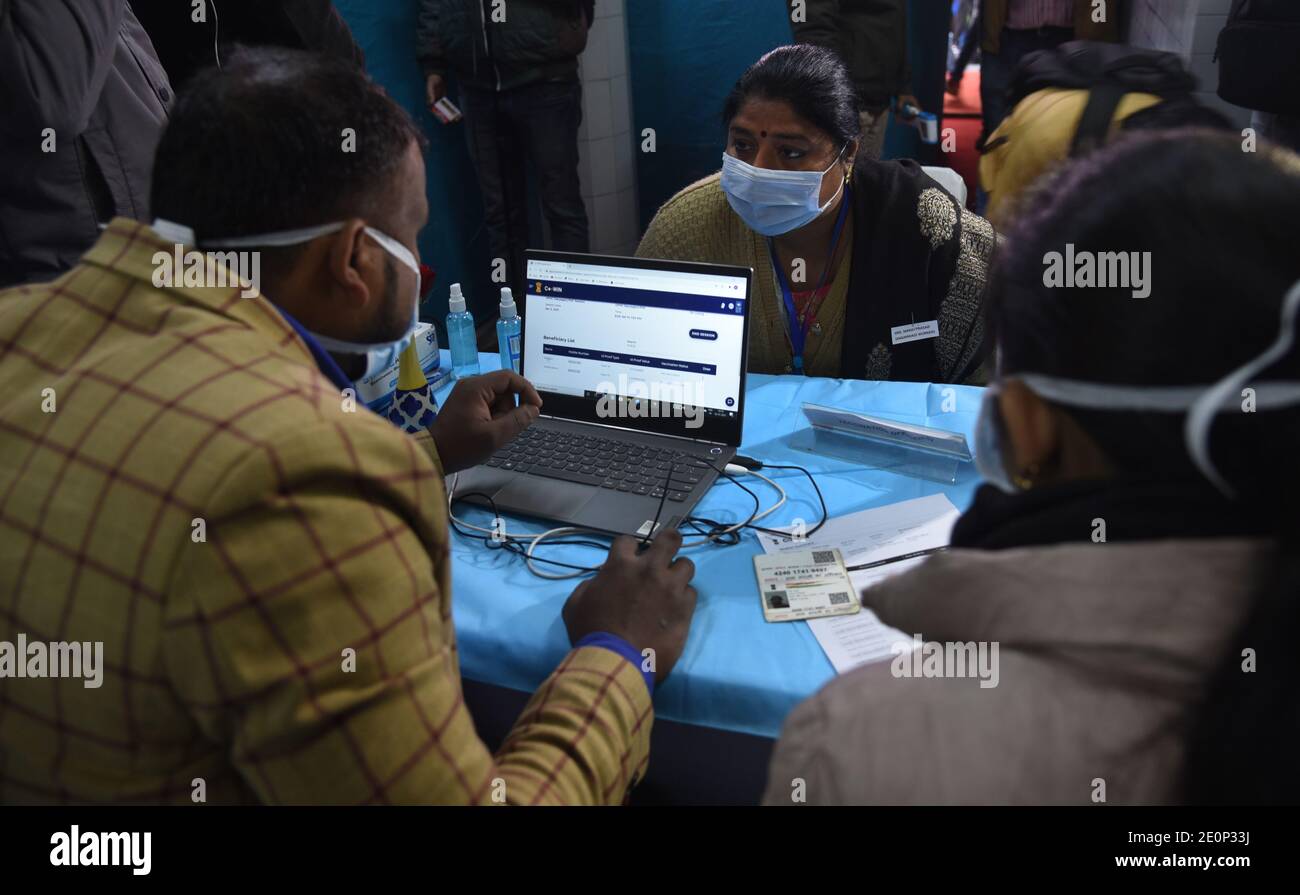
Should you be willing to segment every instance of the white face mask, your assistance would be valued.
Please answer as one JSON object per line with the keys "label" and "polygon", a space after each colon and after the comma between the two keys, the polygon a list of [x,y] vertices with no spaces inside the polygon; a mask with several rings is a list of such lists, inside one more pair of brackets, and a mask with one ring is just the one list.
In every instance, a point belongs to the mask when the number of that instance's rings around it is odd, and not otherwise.
{"label": "white face mask", "polygon": [[[1189,455],[1202,474],[1224,495],[1231,498],[1236,494],[1211,461],[1209,444],[1211,428],[1217,415],[1230,410],[1241,413],[1242,389],[1251,383],[1257,412],[1300,404],[1300,381],[1252,382],[1252,378],[1284,357],[1293,347],[1297,318],[1300,314],[1300,281],[1289,290],[1282,306],[1280,331],[1277,340],[1263,353],[1209,386],[1136,386],[1103,384],[1057,378],[1033,373],[1017,373],[1010,377],[1022,382],[1040,397],[1063,405],[1098,410],[1166,412],[1187,412],[1183,435]],[[1003,435],[996,401],[1000,385],[994,382],[985,393],[975,431],[977,469],[992,484],[1009,494],[1018,491],[1006,469],[1001,442]]]}
{"label": "white face mask", "polygon": [[[412,340],[419,323],[420,266],[412,252],[394,238],[368,225],[363,230],[391,255],[415,274],[415,281],[412,297],[410,321],[403,335],[391,341],[378,343],[361,343],[334,338],[308,330],[324,350],[337,354],[365,356],[366,363],[359,379],[365,379],[396,364],[402,353]],[[305,243],[322,236],[338,232],[346,225],[343,221],[314,227],[227,239],[204,240],[203,248],[253,249],[263,247],[281,247]],[[191,228],[158,218],[152,226],[159,235],[185,245],[195,245],[195,235]]]}
{"label": "white face mask", "polygon": [[838,162],[848,144],[846,143],[829,167],[823,171],[788,171],[758,168],[724,152],[720,185],[733,209],[749,227],[764,236],[771,237],[784,234],[804,226],[822,214],[837,198],[844,187],[844,180],[833,197],[824,205],[819,202],[823,178]]}

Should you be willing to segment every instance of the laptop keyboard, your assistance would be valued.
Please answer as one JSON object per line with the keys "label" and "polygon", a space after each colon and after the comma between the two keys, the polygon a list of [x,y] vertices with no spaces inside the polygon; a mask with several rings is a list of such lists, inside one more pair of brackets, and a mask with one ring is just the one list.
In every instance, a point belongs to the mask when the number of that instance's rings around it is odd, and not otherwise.
{"label": "laptop keyboard", "polygon": [[709,471],[708,463],[697,455],[604,437],[543,429],[529,428],[493,455],[486,464],[490,467],[589,485],[656,498],[666,495],[669,501],[683,502]]}

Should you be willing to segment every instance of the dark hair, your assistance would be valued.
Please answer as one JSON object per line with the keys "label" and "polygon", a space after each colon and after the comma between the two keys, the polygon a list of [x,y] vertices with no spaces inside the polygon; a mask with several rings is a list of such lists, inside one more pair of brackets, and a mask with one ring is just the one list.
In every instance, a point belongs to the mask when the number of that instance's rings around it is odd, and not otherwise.
{"label": "dark hair", "polygon": [[[1013,224],[990,281],[989,333],[1001,352],[1001,373],[1032,372],[1092,382],[1138,385],[1209,385],[1262,353],[1278,339],[1283,298],[1300,277],[1300,257],[1294,249],[1295,216],[1300,210],[1300,164],[1262,147],[1260,153],[1243,153],[1239,139],[1203,130],[1130,135],[1059,170],[1037,186]],[[1219,414],[1213,424],[1210,451],[1216,467],[1237,493],[1238,508],[1269,523],[1278,540],[1271,566],[1261,570],[1248,617],[1223,661],[1189,730],[1184,795],[1189,802],[1300,802],[1300,777],[1292,753],[1300,728],[1295,693],[1300,684],[1300,653],[1291,644],[1300,631],[1300,522],[1287,496],[1300,494],[1300,409],[1260,409],[1253,413]],[[1082,410],[1057,405],[1090,435],[1122,475],[1205,484],[1183,445],[1184,414]],[[1152,293],[1137,299],[1129,289],[1050,289],[1044,285],[1045,256],[1069,243],[1079,252],[1150,251]],[[1300,351],[1294,349],[1260,378],[1300,379]],[[1260,657],[1256,673],[1243,673],[1241,651],[1250,647]]]}
{"label": "dark hair", "polygon": [[[404,154],[413,141],[422,146],[424,141],[409,115],[352,63],[318,54],[279,48],[241,48],[220,71],[212,67],[195,76],[178,97],[157,150],[152,178],[151,205],[154,216],[192,227],[199,239],[233,237],[310,226],[356,216],[382,221],[384,200]],[[355,134],[355,151],[343,151],[346,128]]]}
{"label": "dark hair", "polygon": [[831,137],[837,148],[858,137],[861,129],[857,94],[847,70],[837,54],[830,49],[809,44],[795,44],[776,48],[765,54],[742,74],[726,98],[723,109],[723,126],[727,128],[745,102],[753,98],[782,101],[790,105],[798,115]]}

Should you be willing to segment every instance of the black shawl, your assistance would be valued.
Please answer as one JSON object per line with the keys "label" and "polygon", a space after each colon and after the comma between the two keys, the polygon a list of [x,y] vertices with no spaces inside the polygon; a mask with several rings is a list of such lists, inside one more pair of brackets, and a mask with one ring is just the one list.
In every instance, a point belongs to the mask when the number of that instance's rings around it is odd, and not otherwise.
{"label": "black shawl", "polygon": [[[969,302],[953,302],[946,320],[940,309],[957,272],[962,242],[961,207],[912,160],[887,162],[858,162],[852,173],[853,242],[840,375],[846,378],[869,378],[871,354],[880,344],[891,353],[887,378],[895,381],[962,382],[978,369],[984,358],[981,296],[971,293]],[[936,350],[938,339],[925,339],[893,346],[891,327],[938,319],[941,338],[956,339],[959,346],[950,369],[942,369]],[[978,286],[983,284],[967,284],[968,293]]]}

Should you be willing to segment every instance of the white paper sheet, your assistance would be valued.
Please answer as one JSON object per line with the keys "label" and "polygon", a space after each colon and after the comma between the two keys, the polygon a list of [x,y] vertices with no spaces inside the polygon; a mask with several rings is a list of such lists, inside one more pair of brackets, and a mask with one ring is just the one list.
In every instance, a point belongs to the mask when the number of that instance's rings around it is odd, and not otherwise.
{"label": "white paper sheet", "polygon": [[[927,555],[947,546],[959,512],[945,494],[936,494],[831,519],[816,533],[799,541],[763,533],[758,537],[765,552],[771,554],[799,550],[838,548],[842,553],[852,581],[859,592],[886,578],[906,571],[922,562]],[[808,624],[838,674],[869,662],[889,659],[896,655],[895,644],[913,645],[912,635],[886,626],[866,607],[857,615],[809,620]]]}

